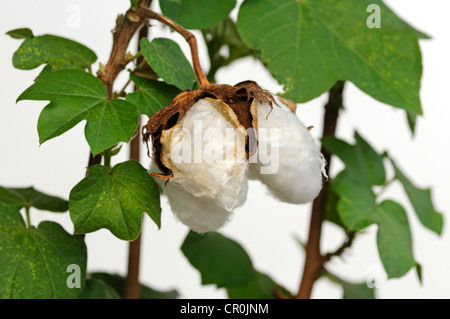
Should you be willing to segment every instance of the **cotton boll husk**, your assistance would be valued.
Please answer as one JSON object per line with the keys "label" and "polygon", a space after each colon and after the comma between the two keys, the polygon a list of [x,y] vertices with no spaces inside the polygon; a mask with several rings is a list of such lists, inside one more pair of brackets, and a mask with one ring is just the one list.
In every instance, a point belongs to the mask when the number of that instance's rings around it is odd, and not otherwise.
{"label": "cotton boll husk", "polygon": [[[251,177],[257,178],[268,187],[270,193],[276,198],[284,202],[298,204],[310,202],[318,195],[322,187],[322,173],[324,173],[325,162],[317,144],[306,127],[290,109],[281,103],[272,107],[266,103],[258,103],[257,109],[258,117],[258,143],[257,162],[250,165]],[[269,158],[277,159],[276,155],[278,151],[278,170],[270,174],[263,174],[273,164],[275,171],[276,163],[264,162],[268,160],[264,158],[265,150],[269,150]],[[267,134],[263,134],[266,129]],[[271,129],[279,129],[274,131]]]}
{"label": "cotton boll husk", "polygon": [[[214,199],[219,207],[223,207],[226,211],[231,212],[246,199],[248,165],[245,152],[245,130],[241,127],[234,127],[214,105],[209,100],[199,99],[186,113],[182,120],[169,132],[170,146],[163,144],[163,153],[166,153],[164,161],[168,162],[173,173],[173,177],[169,182],[177,185],[197,198]],[[212,210],[214,205],[210,206]]]}

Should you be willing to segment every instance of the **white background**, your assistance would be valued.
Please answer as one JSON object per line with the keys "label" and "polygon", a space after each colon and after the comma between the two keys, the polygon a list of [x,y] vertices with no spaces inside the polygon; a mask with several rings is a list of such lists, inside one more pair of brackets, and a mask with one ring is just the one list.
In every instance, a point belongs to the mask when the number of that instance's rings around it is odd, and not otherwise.
{"label": "white background", "polygon": [[[369,276],[378,279],[376,293],[379,298],[450,298],[449,215],[450,202],[449,101],[450,46],[447,21],[450,8],[449,1],[389,0],[387,4],[412,25],[432,36],[433,40],[421,41],[424,70],[421,93],[424,116],[418,120],[416,136],[412,137],[407,127],[404,112],[376,101],[350,84],[345,89],[345,108],[338,126],[338,136],[352,142],[355,128],[379,151],[388,150],[412,180],[422,188],[432,187],[432,196],[437,210],[444,213],[445,224],[441,238],[421,226],[400,186],[394,183],[383,197],[399,200],[407,209],[413,237],[415,259],[423,265],[423,285],[419,283],[414,269],[401,279],[387,280],[376,250],[376,226],[369,227],[342,259],[331,260],[329,269],[349,280],[364,282]],[[21,27],[30,27],[36,35],[50,33],[79,41],[94,50],[99,55],[93,71],[98,70],[98,61],[106,64],[112,43],[111,31],[117,14],[126,12],[130,1],[66,1],[9,1],[0,2],[0,82],[0,185],[10,187],[24,187],[32,185],[41,191],[67,198],[72,187],[84,177],[89,149],[83,134],[85,122],[81,123],[67,133],[40,146],[36,129],[38,115],[47,102],[23,101],[16,105],[15,100],[32,82],[43,67],[30,71],[17,70],[12,67],[11,58],[21,42],[4,35],[6,31]],[[307,239],[310,205],[299,206],[280,203],[270,197],[258,182],[251,182],[247,203],[235,212],[235,218],[220,231],[241,243],[250,255],[256,269],[266,273],[293,292],[297,292],[305,254],[293,238]],[[179,249],[188,229],[175,219],[163,197],[162,227],[159,231],[147,216],[143,228],[141,281],[157,289],[177,289],[184,298],[226,298],[226,291],[210,286],[201,286],[199,273],[189,264]],[[128,243],[118,240],[107,229],[86,235],[89,271],[104,271],[126,274]],[[248,58],[236,62],[216,75],[218,82],[232,84],[248,79],[255,80],[263,87],[277,94],[282,89],[257,61]],[[296,114],[308,125],[314,125],[313,136],[320,137],[322,109],[326,99],[324,95],[308,103],[300,105]],[[325,224],[323,232],[322,250],[328,251],[338,247],[344,238],[342,232],[333,225]],[[313,289],[313,298],[341,298],[341,288],[321,278]],[[60,222],[70,233],[74,230],[68,214],[54,214],[32,210],[32,223],[36,225],[42,220],[54,220]],[[156,22],[150,36],[166,36],[181,40],[179,36],[161,28]],[[204,43],[199,39],[201,59],[206,71],[208,67]],[[113,159],[113,164],[127,160],[128,148],[124,147],[120,155]],[[335,160],[332,169],[334,173],[343,167],[339,160]],[[150,162],[143,151],[142,162],[147,168]],[[126,77],[122,73],[117,82],[119,87]],[[188,57],[188,45],[179,40]],[[129,49],[134,52],[136,45],[134,40]]]}

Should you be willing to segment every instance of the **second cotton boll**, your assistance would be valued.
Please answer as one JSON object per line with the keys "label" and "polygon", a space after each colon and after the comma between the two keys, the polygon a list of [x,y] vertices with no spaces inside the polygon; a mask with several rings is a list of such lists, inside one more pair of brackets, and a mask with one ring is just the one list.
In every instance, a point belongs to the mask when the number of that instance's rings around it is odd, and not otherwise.
{"label": "second cotton boll", "polygon": [[250,165],[252,179],[256,178],[266,185],[273,196],[281,201],[294,204],[300,204],[312,201],[318,194],[322,187],[322,173],[326,176],[325,169],[325,161],[317,144],[304,124],[299,120],[294,111],[282,103],[272,108],[268,103],[258,103],[257,109],[258,119],[258,149],[256,163]]}

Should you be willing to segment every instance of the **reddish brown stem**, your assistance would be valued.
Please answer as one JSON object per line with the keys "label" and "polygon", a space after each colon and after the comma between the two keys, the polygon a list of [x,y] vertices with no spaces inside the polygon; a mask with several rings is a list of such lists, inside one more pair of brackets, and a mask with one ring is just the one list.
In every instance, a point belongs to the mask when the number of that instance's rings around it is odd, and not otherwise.
{"label": "reddish brown stem", "polygon": [[[140,284],[139,279],[140,265],[141,233],[135,240],[129,243],[128,270],[124,286],[123,297],[126,299],[140,299]],[[129,156],[130,160],[140,161],[140,144],[141,144],[139,131],[141,131],[140,126],[140,119],[137,130],[138,133],[134,136],[130,142],[130,151]],[[140,30],[138,36],[138,40],[142,38],[147,38],[148,34],[148,26],[143,26]],[[137,67],[142,62],[143,58],[141,55],[136,62]],[[138,52],[140,49],[139,41],[138,41]],[[134,87],[135,91],[136,87]]]}
{"label": "reddish brown stem", "polygon": [[127,58],[126,51],[131,39],[139,27],[143,25],[146,22],[140,18],[144,12],[151,3],[152,0],[141,0],[137,9],[132,8],[128,10],[123,18],[113,32],[113,45],[108,62],[107,63],[104,70],[97,73],[99,77],[107,88],[108,98],[113,98],[113,85],[117,76],[131,60]]}
{"label": "reddish brown stem", "polygon": [[[299,299],[309,299],[311,294],[314,283],[319,277],[322,271],[325,260],[320,251],[320,243],[322,226],[325,216],[325,212],[329,183],[324,180],[324,184],[322,189],[317,198],[314,200],[312,209],[308,241],[306,248],[306,255],[301,284],[298,292],[295,297]],[[325,106],[323,137],[330,136],[334,136],[335,134],[339,112],[342,106],[342,97],[344,86],[344,81],[339,81],[330,89],[328,102]],[[331,155],[326,149],[322,148],[321,152],[328,164],[328,172],[330,167]]]}
{"label": "reddish brown stem", "polygon": [[190,32],[180,26],[173,21],[163,16],[148,9],[145,9],[143,17],[159,21],[168,26],[177,32],[182,35],[189,45],[191,52],[192,61],[195,74],[201,88],[211,86],[211,83],[207,79],[201,67],[198,54],[197,41],[194,35]]}

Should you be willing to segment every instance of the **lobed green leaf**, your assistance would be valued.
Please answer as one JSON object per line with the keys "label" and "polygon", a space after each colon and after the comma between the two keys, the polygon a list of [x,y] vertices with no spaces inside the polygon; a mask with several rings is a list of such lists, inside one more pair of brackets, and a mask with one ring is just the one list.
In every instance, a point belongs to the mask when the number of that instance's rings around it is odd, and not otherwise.
{"label": "lobed green leaf", "polygon": [[142,166],[137,161],[128,161],[116,165],[110,170],[104,166],[96,165],[88,168],[88,175],[72,189],[69,200],[70,216],[74,224],[76,233],[88,233],[103,228],[110,230],[115,236],[123,240],[134,240],[138,235],[141,229],[141,216],[144,211],[155,223],[159,228],[161,223],[161,214],[159,190],[152,178]]}
{"label": "lobed green leaf", "polygon": [[34,84],[27,89],[18,97],[17,101],[26,100],[47,100],[51,102],[41,112],[38,122],[38,130],[40,143],[61,135],[83,120],[87,120],[85,131],[86,139],[94,155],[120,142],[128,142],[137,128],[139,115],[135,105],[127,101],[116,99],[108,100],[106,88],[100,80],[87,72],[76,70],[58,70],[39,77]]}
{"label": "lobed green leaf", "polygon": [[[19,69],[29,70],[37,67],[43,64],[49,65],[53,70],[68,69],[84,69],[88,67],[96,61],[97,57],[93,51],[81,44],[68,39],[52,35],[45,35],[33,37],[26,31],[20,31],[21,36],[28,35],[17,51],[13,54],[13,66]],[[17,30],[13,30],[13,35],[18,35]]]}
{"label": "lobed green leaf", "polygon": [[[32,226],[27,229],[19,210],[15,207],[0,203],[0,298],[25,299],[58,298],[77,298],[83,288],[85,279],[87,256],[86,246],[82,237],[69,235],[58,223],[44,221],[36,228]],[[67,267],[72,264],[78,265],[80,269],[80,280],[81,288],[68,288],[67,281],[71,273],[67,271]]]}
{"label": "lobed green leaf", "polygon": [[188,29],[201,29],[209,27],[228,17],[229,14],[236,4],[236,0],[223,0],[219,1],[215,0],[181,0],[177,1],[169,0],[160,0],[159,2],[163,14],[175,21],[182,26]]}
{"label": "lobed green leaf", "polygon": [[0,202],[13,206],[20,208],[25,207],[33,207],[38,209],[43,210],[54,212],[64,212],[68,210],[68,202],[65,200],[58,197],[48,195],[36,190],[32,187],[24,188],[7,188],[0,186]]}
{"label": "lobed green leaf", "polygon": [[[417,37],[418,33],[409,25],[398,17],[380,0],[325,0],[321,1],[269,0],[252,1],[246,0],[242,5],[239,11],[237,27],[244,41],[249,46],[262,51],[261,60],[278,81],[285,86],[285,95],[297,102],[305,102],[314,98],[329,90],[337,80],[350,80],[359,88],[379,101],[420,114],[422,113],[419,96],[420,80],[422,72],[421,55]],[[370,28],[365,24],[368,17],[367,8],[371,4],[380,5],[382,28]]]}

